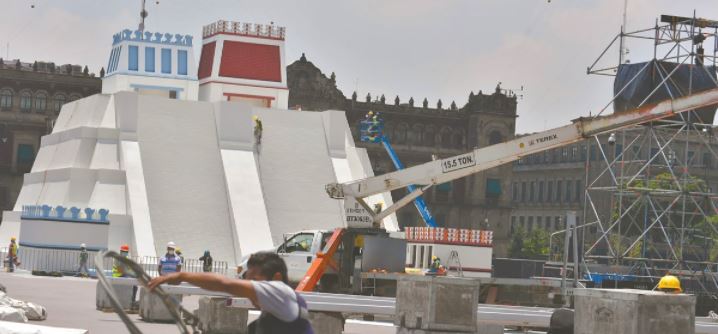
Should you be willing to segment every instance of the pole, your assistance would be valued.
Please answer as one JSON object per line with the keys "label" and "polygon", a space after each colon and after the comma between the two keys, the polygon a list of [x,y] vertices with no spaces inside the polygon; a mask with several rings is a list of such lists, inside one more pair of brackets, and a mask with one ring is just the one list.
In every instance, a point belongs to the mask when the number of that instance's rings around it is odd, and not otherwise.
{"label": "pole", "polygon": [[573,270],[574,276],[573,289],[578,287],[579,272],[578,249],[578,238],[577,229],[578,227],[576,223],[576,211],[572,211],[567,214],[567,223],[572,221],[571,225],[572,225],[571,232],[573,248]]}
{"label": "pole", "polygon": [[[561,293],[565,305],[568,301],[567,294],[566,280],[567,272],[567,264],[569,253],[569,240],[571,231],[567,228],[566,231],[564,241],[564,248],[563,261],[561,277]],[[561,218],[558,219],[561,220]]]}

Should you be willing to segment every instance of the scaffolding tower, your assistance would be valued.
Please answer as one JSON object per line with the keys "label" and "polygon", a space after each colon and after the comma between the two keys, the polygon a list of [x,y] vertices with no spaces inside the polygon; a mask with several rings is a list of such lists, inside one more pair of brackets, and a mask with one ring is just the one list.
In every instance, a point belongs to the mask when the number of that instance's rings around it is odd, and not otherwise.
{"label": "scaffolding tower", "polygon": [[[586,146],[584,199],[581,238],[583,270],[587,275],[612,273],[646,278],[648,282],[654,282],[668,271],[689,280],[687,289],[715,295],[718,291],[718,199],[718,129],[713,124],[715,106],[688,112],[675,117],[625,129],[609,135],[594,137]],[[614,76],[614,96],[595,117],[599,117],[607,111],[618,112],[663,99],[687,95],[718,86],[716,78],[716,54],[718,50],[718,22],[699,18],[662,15],[654,27],[630,32],[621,31],[587,70],[588,74]],[[650,47],[641,48],[641,42],[652,45],[653,57],[647,62],[631,63],[628,59],[626,45],[630,42],[635,54],[649,51]],[[608,51],[618,47],[618,64],[606,66],[599,65],[614,57]]]}

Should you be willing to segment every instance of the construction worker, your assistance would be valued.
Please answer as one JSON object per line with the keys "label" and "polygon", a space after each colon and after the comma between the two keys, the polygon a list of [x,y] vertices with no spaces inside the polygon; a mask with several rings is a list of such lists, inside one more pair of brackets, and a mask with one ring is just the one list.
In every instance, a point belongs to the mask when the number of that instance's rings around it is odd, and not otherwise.
{"label": "construction worker", "polygon": [[182,251],[180,247],[177,247],[175,252],[176,254],[180,259],[183,264],[184,262],[184,257],[182,253]]}
{"label": "construction worker", "polygon": [[78,275],[81,277],[87,277],[89,276],[88,265],[89,254],[86,248],[86,244],[82,243],[80,246],[79,262]]}
{"label": "construction worker", "polygon": [[213,263],[213,259],[210,254],[210,250],[205,250],[203,256],[198,259],[203,262],[203,272],[211,272],[212,270]]}
{"label": "construction worker", "polygon": [[15,235],[11,237],[10,244],[8,248],[7,263],[8,272],[14,272],[14,270],[15,266],[19,265],[18,256],[18,248]]}
{"label": "construction worker", "polygon": [[178,284],[184,281],[207,290],[222,292],[238,297],[248,298],[256,308],[260,309],[262,313],[255,321],[250,324],[248,333],[253,334],[264,333],[313,334],[314,332],[308,319],[308,311],[306,301],[288,285],[287,266],[280,256],[272,252],[260,252],[251,255],[247,262],[246,279],[236,279],[213,273],[196,273],[180,272],[158,277],[150,281],[149,286],[151,290],[162,284]]}
{"label": "construction worker", "polygon": [[261,140],[263,128],[262,123],[258,116],[254,115],[252,118],[254,123],[254,132],[255,142],[258,146],[259,145],[261,144]]}
{"label": "construction worker", "polygon": [[[126,277],[128,276],[127,271],[125,265],[115,260],[113,265],[112,272],[112,276],[115,277]],[[120,255],[124,257],[129,257],[129,247],[127,244],[123,244],[120,248]]]}
{"label": "construction worker", "polygon": [[167,251],[165,255],[160,259],[158,267],[158,273],[162,276],[172,273],[181,272],[182,260],[175,252],[176,250],[176,246],[174,242],[170,241],[167,245]]}
{"label": "construction worker", "polygon": [[675,276],[668,274],[661,278],[658,284],[657,289],[664,292],[673,294],[677,294],[682,293],[682,290],[680,280]]}
{"label": "construction worker", "polygon": [[430,265],[429,272],[433,273],[437,273],[440,270],[441,266],[440,258],[438,256],[434,255],[433,257],[432,255],[432,262]]}
{"label": "construction worker", "polygon": [[[137,277],[131,273],[133,272],[128,271],[126,266],[115,259],[112,270],[112,277]],[[131,311],[136,311],[139,307],[138,302],[137,304],[136,299],[138,288],[137,286],[133,286],[131,299],[132,303],[131,308],[130,306]],[[120,255],[124,257],[129,257],[129,245],[123,244],[120,248]]]}

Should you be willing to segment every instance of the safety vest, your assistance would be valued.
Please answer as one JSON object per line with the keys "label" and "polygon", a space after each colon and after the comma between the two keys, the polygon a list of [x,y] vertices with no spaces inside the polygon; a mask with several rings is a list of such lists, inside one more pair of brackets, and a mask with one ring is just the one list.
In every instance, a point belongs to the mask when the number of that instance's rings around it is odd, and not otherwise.
{"label": "safety vest", "polygon": [[8,256],[11,257],[16,257],[18,252],[18,247],[17,243],[11,243],[10,247],[9,248]]}

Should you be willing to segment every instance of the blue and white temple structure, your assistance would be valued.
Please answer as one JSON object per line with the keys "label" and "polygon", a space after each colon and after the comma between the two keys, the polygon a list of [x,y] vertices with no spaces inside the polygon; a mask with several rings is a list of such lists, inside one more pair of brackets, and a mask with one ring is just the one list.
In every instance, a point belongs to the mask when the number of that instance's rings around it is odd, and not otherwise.
{"label": "blue and white temple structure", "polygon": [[[243,256],[281,243],[285,233],[314,229],[330,229],[346,225],[343,202],[329,198],[324,189],[325,184],[362,178],[373,175],[366,150],[355,147],[344,111],[307,112],[286,110],[286,76],[284,64],[284,28],[219,21],[205,28],[201,65],[203,77],[198,81],[198,70],[193,56],[191,36],[125,30],[114,36],[102,93],[64,105],[51,134],[44,136],[31,172],[25,175],[23,187],[13,210],[4,212],[0,241],[17,235],[21,247],[63,249],[73,249],[85,242],[90,249],[117,249],[124,243],[130,244],[132,255],[153,256],[163,253],[167,241],[174,241],[188,258],[199,257],[205,249],[210,249],[215,259],[237,264]],[[258,116],[263,122],[261,145],[255,143],[253,116]],[[391,205],[391,196],[385,194],[369,198],[369,204]],[[394,216],[384,221],[388,230],[398,229]],[[247,67],[262,63],[263,68]]]}

